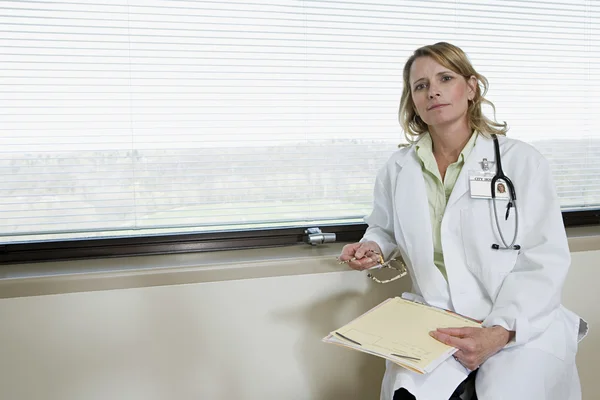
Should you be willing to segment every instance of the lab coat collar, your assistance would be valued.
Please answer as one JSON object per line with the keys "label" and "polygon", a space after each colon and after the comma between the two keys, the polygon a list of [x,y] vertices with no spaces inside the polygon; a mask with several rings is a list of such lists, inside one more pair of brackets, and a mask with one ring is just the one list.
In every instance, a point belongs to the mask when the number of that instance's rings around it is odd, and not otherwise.
{"label": "lab coat collar", "polygon": [[[446,207],[451,207],[469,191],[469,170],[482,170],[481,162],[484,157],[489,161],[495,161],[495,157],[493,144],[493,140],[486,136],[479,134],[474,146],[467,158],[462,168]],[[396,160],[396,164],[402,169],[409,163],[416,164],[420,167],[420,160],[416,152],[416,146],[412,145],[409,152],[406,157],[401,157]],[[499,136],[500,142],[504,139]]]}

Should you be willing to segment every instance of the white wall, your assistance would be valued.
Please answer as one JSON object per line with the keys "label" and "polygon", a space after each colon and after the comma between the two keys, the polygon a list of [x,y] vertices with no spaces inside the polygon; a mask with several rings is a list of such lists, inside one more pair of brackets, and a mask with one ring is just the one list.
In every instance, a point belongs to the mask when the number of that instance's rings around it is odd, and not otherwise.
{"label": "white wall", "polygon": [[[166,399],[318,399],[377,399],[384,363],[377,358],[319,342],[325,334],[377,303],[406,289],[406,281],[383,286],[370,283],[362,273],[342,270],[343,266],[328,272],[199,283],[0,299],[0,399],[86,400],[123,399],[141,400]],[[600,275],[597,265],[600,251],[573,253],[573,265],[565,291],[565,304],[589,320],[593,331],[582,344],[578,358],[585,399],[596,399],[600,394],[600,384],[595,376],[593,361],[600,357],[600,331],[594,329],[600,322],[600,292],[596,288]],[[310,269],[310,259],[303,259],[297,268]]]}
{"label": "white wall", "polygon": [[563,304],[588,321],[591,330],[588,335],[580,344],[577,360],[582,387],[584,400],[595,400],[600,398],[600,381],[598,377],[598,362],[600,358],[600,291],[597,284],[600,280],[600,251],[589,251],[572,253],[572,266],[563,293]]}

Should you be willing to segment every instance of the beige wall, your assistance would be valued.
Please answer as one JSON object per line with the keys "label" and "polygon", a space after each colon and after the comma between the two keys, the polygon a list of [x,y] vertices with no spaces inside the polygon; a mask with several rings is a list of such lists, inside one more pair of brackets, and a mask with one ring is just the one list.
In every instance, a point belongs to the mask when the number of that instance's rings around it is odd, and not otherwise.
{"label": "beige wall", "polygon": [[[321,343],[320,339],[331,330],[384,299],[406,290],[406,281],[383,286],[373,284],[361,273],[344,270],[332,257],[340,248],[336,247],[280,249],[277,254],[289,254],[261,262],[256,252],[235,253],[247,262],[227,264],[227,253],[212,254],[212,265],[194,265],[192,256],[145,258],[144,265],[149,268],[142,272],[125,268],[128,261],[80,262],[72,267],[99,269],[102,264],[123,265],[122,272],[96,272],[83,275],[44,276],[50,264],[32,273],[40,276],[23,279],[16,277],[26,266],[4,269],[4,278],[0,282],[0,314],[0,399],[94,400],[115,399],[149,400],[158,399],[377,399],[384,363],[377,358]],[[600,322],[600,291],[596,289],[600,276],[600,251],[573,252],[573,265],[565,290],[565,304],[589,320],[593,331],[582,344],[578,358],[585,399],[599,398],[600,384],[595,377],[593,361],[600,358],[600,332],[594,329]],[[177,269],[164,269],[169,260],[176,260]],[[261,258],[274,253],[262,251]],[[63,294],[33,295],[57,292]]]}

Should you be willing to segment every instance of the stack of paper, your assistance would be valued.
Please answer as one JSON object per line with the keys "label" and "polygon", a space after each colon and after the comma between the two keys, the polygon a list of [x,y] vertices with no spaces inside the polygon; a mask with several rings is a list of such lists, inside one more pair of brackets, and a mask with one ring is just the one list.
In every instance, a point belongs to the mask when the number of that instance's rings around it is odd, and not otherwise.
{"label": "stack of paper", "polygon": [[324,342],[340,345],[387,359],[401,366],[422,374],[429,373],[454,353],[457,349],[446,345],[431,337],[429,332],[438,328],[451,327],[480,327],[481,323],[442,309],[437,308],[396,297],[387,300],[346,325],[333,332],[323,339]]}

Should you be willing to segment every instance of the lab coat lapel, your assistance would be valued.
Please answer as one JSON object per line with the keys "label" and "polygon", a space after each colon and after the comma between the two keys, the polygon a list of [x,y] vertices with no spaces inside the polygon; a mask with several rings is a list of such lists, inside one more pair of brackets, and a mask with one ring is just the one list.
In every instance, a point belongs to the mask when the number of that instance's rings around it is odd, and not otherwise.
{"label": "lab coat lapel", "polygon": [[404,246],[412,266],[414,278],[425,300],[430,304],[442,307],[448,307],[449,297],[446,280],[433,262],[433,242],[431,220],[425,183],[420,162],[414,150],[398,163],[400,169],[397,178],[393,196],[396,203],[397,217],[404,241]]}
{"label": "lab coat lapel", "polygon": [[430,217],[426,189],[420,162],[414,150],[401,162],[398,162],[400,169],[396,181],[394,197],[398,212],[398,219],[406,246],[407,251],[413,261],[414,256],[424,254],[432,254],[431,260],[433,263],[433,247],[431,225],[430,223],[423,224],[424,221],[430,222]]}

